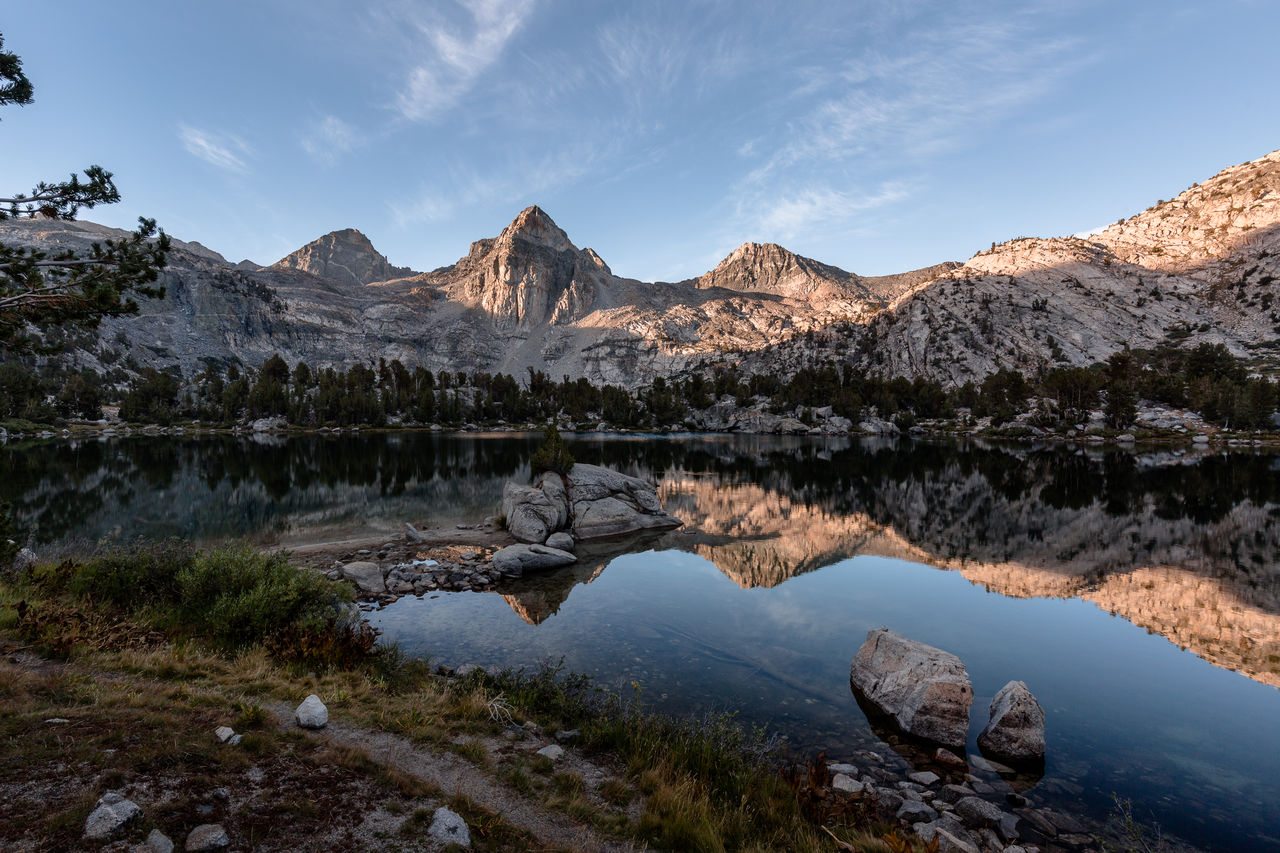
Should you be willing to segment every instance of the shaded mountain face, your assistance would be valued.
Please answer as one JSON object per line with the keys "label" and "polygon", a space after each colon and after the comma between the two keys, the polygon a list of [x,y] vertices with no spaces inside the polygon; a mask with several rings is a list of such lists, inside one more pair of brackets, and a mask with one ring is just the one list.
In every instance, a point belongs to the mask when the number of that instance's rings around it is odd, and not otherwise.
{"label": "shaded mountain face", "polygon": [[1010,366],[1029,373],[1043,368],[1089,365],[1125,347],[1150,347],[1174,332],[1191,344],[1222,343],[1238,356],[1252,358],[1256,367],[1274,367],[1280,360],[1280,301],[1275,300],[1280,279],[1280,154],[1279,150],[1253,162],[1230,168],[1165,202],[1085,238],[1017,239],[976,255],[966,263],[903,292],[883,315],[859,335],[861,367],[893,375],[923,375],[958,383]]}
{"label": "shaded mountain face", "polygon": [[[813,360],[829,360],[883,375],[924,376],[958,384],[1009,366],[1030,373],[1051,367],[1094,364],[1123,347],[1150,347],[1173,333],[1191,343],[1221,343],[1265,370],[1280,363],[1280,302],[1274,299],[1280,272],[1280,151],[1226,171],[1170,200],[1086,238],[1018,239],[977,254],[964,264],[946,263],[892,276],[864,277],[795,254],[775,244],[746,243],[701,278],[675,283],[646,283],[617,276],[592,249],[579,249],[539,207],[526,208],[496,237],[478,240],[458,262],[426,274],[394,266],[355,229],[331,232],[264,269],[250,262],[234,264],[198,243],[177,242],[162,281],[169,293],[164,300],[145,302],[139,316],[105,320],[98,341],[75,354],[80,366],[102,370],[108,359],[130,355],[142,366],[178,366],[190,377],[212,362],[257,366],[272,353],[318,365],[346,366],[382,357],[433,369],[523,373],[527,368],[633,387],[660,376],[722,364],[784,376]],[[95,239],[124,233],[85,222],[0,221],[0,242],[46,249],[85,248]]]}
{"label": "shaded mountain face", "polygon": [[409,268],[392,266],[385,257],[377,251],[367,237],[358,230],[349,228],[331,232],[306,245],[271,265],[275,269],[293,269],[341,283],[357,286],[415,275]]}

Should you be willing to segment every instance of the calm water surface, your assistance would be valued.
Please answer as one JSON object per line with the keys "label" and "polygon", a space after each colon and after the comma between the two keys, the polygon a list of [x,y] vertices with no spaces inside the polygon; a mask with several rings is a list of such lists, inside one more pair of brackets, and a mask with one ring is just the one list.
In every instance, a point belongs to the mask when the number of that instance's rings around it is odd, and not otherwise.
{"label": "calm water surface", "polygon": [[[848,667],[869,629],[882,625],[960,656],[976,688],[970,753],[992,695],[1009,680],[1025,680],[1046,710],[1049,746],[1045,772],[1028,794],[1037,802],[1105,817],[1114,792],[1133,801],[1135,814],[1210,850],[1280,849],[1280,456],[1248,453],[1153,453],[956,443],[687,436],[664,438],[583,437],[569,442],[574,456],[654,479],[666,508],[686,522],[680,532],[582,553],[579,564],[489,593],[451,593],[402,600],[371,616],[387,636],[442,663],[526,667],[557,659],[655,707],[682,715],[725,710],[784,734],[800,750],[824,748],[837,758],[868,747],[895,757],[849,692]],[[469,523],[495,513],[504,481],[527,478],[532,438],[406,434],[353,437],[142,439],[6,446],[0,454],[5,473],[0,489],[42,546],[176,534],[206,541],[240,535],[281,546],[399,528],[403,523]]]}

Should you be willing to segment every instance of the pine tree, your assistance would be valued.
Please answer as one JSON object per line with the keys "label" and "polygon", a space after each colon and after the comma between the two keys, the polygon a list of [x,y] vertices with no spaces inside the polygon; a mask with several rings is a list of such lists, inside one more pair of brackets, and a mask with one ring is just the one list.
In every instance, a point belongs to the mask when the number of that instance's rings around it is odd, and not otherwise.
{"label": "pine tree", "polygon": [[[26,333],[26,325],[51,326],[66,324],[94,327],[102,317],[135,313],[139,307],[130,294],[163,297],[163,288],[153,286],[166,260],[171,241],[150,219],[139,218],[139,228],[128,237],[94,243],[86,253],[67,250],[52,253],[0,244],[0,347],[18,352],[35,346]],[[120,197],[111,173],[96,165],[86,168],[83,180],[74,172],[66,182],[39,182],[31,192],[0,198],[0,219],[42,216],[70,220],[82,209],[117,202]],[[20,57],[3,50],[3,39],[0,35],[0,106],[32,103],[34,88],[23,72]]]}

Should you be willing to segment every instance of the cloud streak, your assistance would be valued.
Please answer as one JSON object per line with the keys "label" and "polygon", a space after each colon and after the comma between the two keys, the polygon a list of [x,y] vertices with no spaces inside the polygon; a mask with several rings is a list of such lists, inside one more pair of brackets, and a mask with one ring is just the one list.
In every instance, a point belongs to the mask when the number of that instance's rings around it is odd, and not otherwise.
{"label": "cloud streak", "polygon": [[403,85],[395,99],[395,106],[404,118],[419,122],[431,121],[455,105],[502,56],[505,49],[533,11],[533,0],[459,0],[466,19],[461,26],[444,21],[437,13],[424,13],[409,7],[401,7],[399,12],[423,56],[408,72]]}
{"label": "cloud streak", "polygon": [[252,150],[242,139],[232,134],[212,132],[185,125],[179,126],[178,137],[187,152],[218,168],[243,175],[250,170],[244,158],[252,156]]}
{"label": "cloud streak", "polygon": [[352,125],[333,115],[327,115],[314,124],[301,142],[303,149],[316,161],[327,166],[333,166],[341,156],[359,147],[362,141],[356,128]]}

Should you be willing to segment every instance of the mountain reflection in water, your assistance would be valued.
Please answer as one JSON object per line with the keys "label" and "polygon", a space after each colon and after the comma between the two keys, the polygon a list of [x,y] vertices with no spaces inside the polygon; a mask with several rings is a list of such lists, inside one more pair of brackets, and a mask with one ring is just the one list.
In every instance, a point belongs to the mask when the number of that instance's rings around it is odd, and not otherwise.
{"label": "mountain reflection in water", "polygon": [[[664,506],[686,524],[667,536],[587,548],[573,567],[520,582],[502,593],[521,618],[536,624],[554,614],[576,584],[592,582],[620,550],[676,548],[701,555],[742,588],[769,587],[856,555],[889,556],[959,572],[972,582],[1013,597],[1081,597],[1218,665],[1280,687],[1280,457],[1269,454],[1017,446],[971,441],[957,443],[746,436],[680,436],[661,439],[586,436],[568,441],[574,456],[656,481]],[[238,536],[281,546],[360,533],[397,531],[403,520],[441,524],[477,520],[496,511],[505,481],[526,478],[535,437],[404,433],[361,436],[148,438],[9,444],[0,453],[5,475],[0,491],[39,545],[177,535],[208,541]]]}

